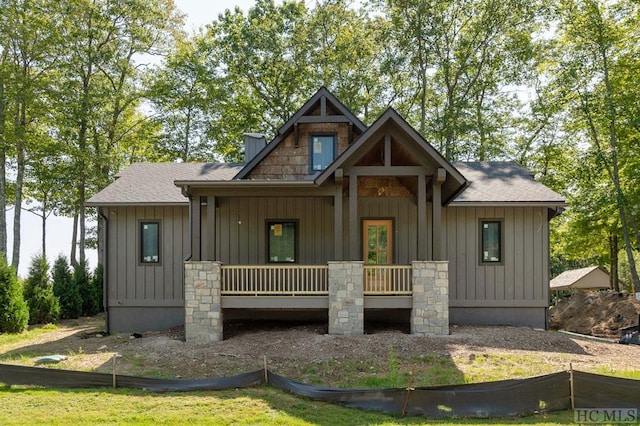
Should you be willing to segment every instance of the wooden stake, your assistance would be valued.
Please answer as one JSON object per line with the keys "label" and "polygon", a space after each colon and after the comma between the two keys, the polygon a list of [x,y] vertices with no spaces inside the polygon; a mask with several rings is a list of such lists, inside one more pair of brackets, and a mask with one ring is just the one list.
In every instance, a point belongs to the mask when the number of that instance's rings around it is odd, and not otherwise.
{"label": "wooden stake", "polygon": [[575,405],[574,384],[574,378],[572,366],[571,362],[569,366],[570,380],[570,397],[571,409],[575,411]]}
{"label": "wooden stake", "polygon": [[404,398],[402,411],[401,416],[403,417],[405,416],[408,404],[409,396],[411,391],[415,390],[416,389],[411,386],[413,386],[414,376],[413,371],[411,371],[408,385],[405,390],[406,390],[405,396]]}
{"label": "wooden stake", "polygon": [[264,356],[264,379],[265,383],[268,383],[268,376],[267,363],[267,359],[265,354]]}
{"label": "wooden stake", "polygon": [[114,353],[112,359],[112,382],[113,388],[116,388],[117,386],[116,371],[116,365],[117,353]]}

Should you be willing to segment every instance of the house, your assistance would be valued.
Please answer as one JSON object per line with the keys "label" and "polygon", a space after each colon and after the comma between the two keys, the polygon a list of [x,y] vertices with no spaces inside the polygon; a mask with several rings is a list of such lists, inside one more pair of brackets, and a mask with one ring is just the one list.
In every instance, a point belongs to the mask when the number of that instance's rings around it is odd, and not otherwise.
{"label": "house", "polygon": [[506,324],[545,327],[549,288],[549,221],[563,210],[564,198],[533,179],[531,173],[513,162],[450,163],[394,110],[389,108],[368,128],[325,88],[321,88],[282,126],[269,144],[261,134],[246,134],[244,164],[132,164],[113,183],[91,198],[87,205],[97,207],[105,226],[105,303],[109,331],[161,329],[184,324],[188,341],[215,341],[222,338],[223,319],[292,313],[299,317],[313,313],[326,317],[330,334],[363,334],[364,319],[401,317],[410,322],[412,334],[449,334],[449,323]]}
{"label": "house", "polygon": [[584,268],[576,269],[564,271],[550,281],[550,289],[554,291],[577,289],[590,290],[610,289],[610,278],[609,274],[604,268],[597,266],[591,266]]}

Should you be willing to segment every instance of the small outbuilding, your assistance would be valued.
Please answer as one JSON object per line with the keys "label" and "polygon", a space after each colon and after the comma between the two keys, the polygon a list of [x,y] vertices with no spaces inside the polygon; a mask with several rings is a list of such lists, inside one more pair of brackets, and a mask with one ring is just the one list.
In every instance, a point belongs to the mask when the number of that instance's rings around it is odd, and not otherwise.
{"label": "small outbuilding", "polygon": [[591,290],[608,289],[610,288],[609,274],[604,268],[597,266],[591,266],[589,267],[565,271],[550,281],[550,289],[555,291],[575,289],[587,289]]}

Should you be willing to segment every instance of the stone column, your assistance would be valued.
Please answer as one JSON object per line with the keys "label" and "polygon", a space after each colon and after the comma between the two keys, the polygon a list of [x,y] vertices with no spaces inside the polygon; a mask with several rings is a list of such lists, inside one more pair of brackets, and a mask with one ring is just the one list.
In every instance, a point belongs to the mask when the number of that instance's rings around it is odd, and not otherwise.
{"label": "stone column", "polygon": [[363,261],[350,261],[342,262],[338,261],[328,262],[329,309],[329,334],[346,335],[362,335],[364,332],[364,305],[363,282]]}
{"label": "stone column", "polygon": [[413,302],[411,317],[411,333],[418,335],[449,335],[449,298],[448,261],[415,261],[411,263],[412,267]]}
{"label": "stone column", "polygon": [[206,343],[216,342],[223,339],[223,321],[221,307],[221,263],[211,261],[189,261],[184,263],[185,309],[185,338],[187,342]]}

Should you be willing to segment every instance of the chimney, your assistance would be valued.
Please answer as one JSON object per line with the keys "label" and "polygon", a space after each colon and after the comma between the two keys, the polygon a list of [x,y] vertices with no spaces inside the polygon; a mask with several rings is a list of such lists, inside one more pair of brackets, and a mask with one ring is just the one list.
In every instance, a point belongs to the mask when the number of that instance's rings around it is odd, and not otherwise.
{"label": "chimney", "polygon": [[249,163],[266,145],[266,138],[264,134],[256,133],[244,133],[244,139],[245,143],[244,150],[244,159],[245,163]]}

